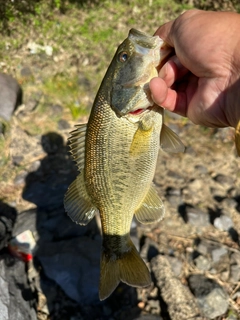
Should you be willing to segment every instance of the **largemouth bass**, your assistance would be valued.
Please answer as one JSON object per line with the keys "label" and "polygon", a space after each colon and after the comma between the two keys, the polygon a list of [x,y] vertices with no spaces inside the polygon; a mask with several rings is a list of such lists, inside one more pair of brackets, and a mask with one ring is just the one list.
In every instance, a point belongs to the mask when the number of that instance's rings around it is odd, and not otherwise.
{"label": "largemouth bass", "polygon": [[99,296],[101,300],[107,298],[114,290],[121,281],[135,287],[142,287],[150,285],[151,279],[149,271],[133,244],[129,235],[131,223],[134,215],[138,221],[145,224],[160,221],[164,214],[164,206],[152,184],[160,145],[167,150],[175,152],[183,151],[183,145],[172,131],[163,124],[163,109],[155,105],[152,100],[149,88],[149,81],[158,74],[157,69],[160,63],[168,55],[169,50],[163,46],[163,41],[157,36],[150,36],[131,28],[127,39],[119,46],[102,82],[93,105],[88,123],[84,125],[78,125],[69,138],[71,152],[80,172],[77,178],[69,187],[64,200],[66,210],[73,221],[81,225],[86,225],[99,210],[102,226],[102,249],[100,271]]}

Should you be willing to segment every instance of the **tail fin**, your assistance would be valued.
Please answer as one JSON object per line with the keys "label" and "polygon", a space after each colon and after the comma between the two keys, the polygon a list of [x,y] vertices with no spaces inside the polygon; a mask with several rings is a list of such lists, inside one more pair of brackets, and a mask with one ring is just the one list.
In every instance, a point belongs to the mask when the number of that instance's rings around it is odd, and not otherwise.
{"label": "tail fin", "polygon": [[122,257],[118,259],[113,257],[107,257],[103,251],[101,258],[100,274],[99,297],[102,301],[103,300],[110,296],[115,289],[121,281],[131,286],[136,287],[145,287],[151,285],[151,277],[148,269],[132,242],[130,244],[130,250],[122,255]]}

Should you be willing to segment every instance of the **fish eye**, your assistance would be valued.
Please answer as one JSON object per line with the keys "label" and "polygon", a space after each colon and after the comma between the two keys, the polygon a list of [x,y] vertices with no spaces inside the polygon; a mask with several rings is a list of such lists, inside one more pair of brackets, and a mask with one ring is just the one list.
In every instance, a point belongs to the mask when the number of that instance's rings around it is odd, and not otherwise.
{"label": "fish eye", "polygon": [[122,62],[126,62],[128,59],[128,53],[124,51],[120,53],[119,56],[119,61]]}

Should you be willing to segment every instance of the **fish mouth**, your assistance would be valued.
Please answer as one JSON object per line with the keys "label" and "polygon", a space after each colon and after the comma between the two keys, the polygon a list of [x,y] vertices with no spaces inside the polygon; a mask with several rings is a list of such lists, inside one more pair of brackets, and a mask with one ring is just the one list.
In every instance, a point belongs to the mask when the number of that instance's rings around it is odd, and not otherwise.
{"label": "fish mouth", "polygon": [[139,51],[143,54],[147,54],[146,53],[149,49],[153,49],[160,45],[161,40],[160,39],[158,36],[150,36],[140,31],[133,28],[129,31],[129,33],[128,38],[135,44],[135,48],[141,50]]}
{"label": "fish mouth", "polygon": [[150,106],[147,108],[142,108],[129,112],[129,114],[136,116],[137,116],[147,111],[152,110],[152,108],[154,107]]}
{"label": "fish mouth", "polygon": [[129,113],[129,114],[134,115],[138,115],[144,112],[146,109],[137,109],[137,110],[130,112]]}

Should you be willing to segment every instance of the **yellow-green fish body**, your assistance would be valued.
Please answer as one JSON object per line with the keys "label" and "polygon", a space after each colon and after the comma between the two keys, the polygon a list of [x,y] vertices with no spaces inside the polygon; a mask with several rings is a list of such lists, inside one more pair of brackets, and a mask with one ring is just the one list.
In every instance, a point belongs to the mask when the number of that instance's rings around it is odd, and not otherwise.
{"label": "yellow-green fish body", "polygon": [[71,151],[80,171],[79,175],[69,188],[65,197],[65,207],[72,220],[83,225],[87,224],[93,217],[96,212],[100,212],[103,238],[99,294],[101,301],[109,296],[121,281],[133,286],[148,286],[151,282],[150,274],[145,264],[139,255],[130,238],[129,231],[134,214],[141,223],[152,223],[162,219],[164,212],[164,206],[152,184],[161,139],[168,149],[171,143],[178,152],[182,147],[176,136],[163,125],[163,109],[154,105],[151,99],[148,84],[151,78],[157,75],[157,67],[161,61],[160,50],[162,42],[158,37],[150,37],[136,30],[131,29],[128,37],[119,47],[103,80],[95,100],[87,126],[82,124],[73,132],[70,141]]}

